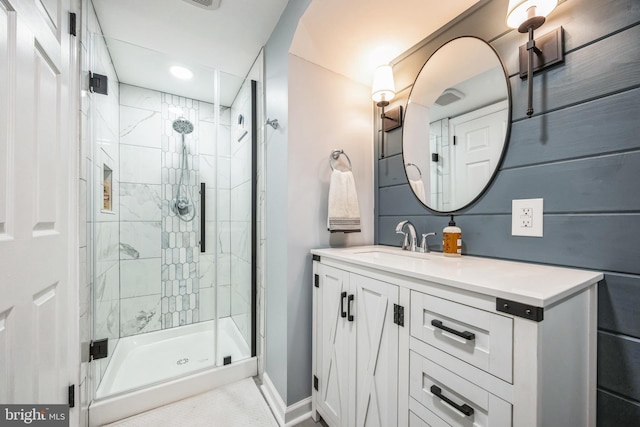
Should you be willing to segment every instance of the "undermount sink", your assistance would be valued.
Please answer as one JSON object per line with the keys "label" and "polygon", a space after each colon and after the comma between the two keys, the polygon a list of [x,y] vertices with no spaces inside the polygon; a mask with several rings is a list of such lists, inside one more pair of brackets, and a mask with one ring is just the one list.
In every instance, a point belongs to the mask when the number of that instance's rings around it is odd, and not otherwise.
{"label": "undermount sink", "polygon": [[366,256],[370,258],[382,260],[387,259],[391,257],[405,259],[410,258],[422,260],[430,260],[430,256],[426,253],[414,252],[396,249],[383,250],[375,249],[371,249],[355,252],[352,254],[357,255],[361,255]]}

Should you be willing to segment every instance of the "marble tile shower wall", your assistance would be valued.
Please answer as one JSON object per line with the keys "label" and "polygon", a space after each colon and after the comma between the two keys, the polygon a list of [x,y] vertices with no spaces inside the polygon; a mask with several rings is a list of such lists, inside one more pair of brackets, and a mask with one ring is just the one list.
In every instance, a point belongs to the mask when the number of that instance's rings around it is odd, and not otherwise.
{"label": "marble tile shower wall", "polygon": [[[162,212],[162,298],[161,302],[162,316],[161,320],[163,329],[195,323],[199,321],[199,300],[200,294],[198,266],[200,249],[198,245],[200,238],[199,215],[193,216],[195,212],[200,212],[199,189],[199,176],[198,145],[201,124],[199,117],[199,102],[179,96],[162,93],[163,130],[162,139],[162,187],[163,191]],[[179,191],[186,192],[194,205],[195,210],[181,217],[176,214],[171,207]],[[181,116],[189,120],[194,126],[193,132],[183,135],[186,149],[186,159],[183,154],[182,134],[174,130],[170,124]]]}
{"label": "marble tile shower wall", "polygon": [[160,93],[122,84],[120,84],[120,133],[121,177],[120,200],[121,221],[120,228],[120,261],[121,267],[120,284],[121,292],[120,325],[120,335],[123,337],[161,329],[161,209],[162,205],[161,154],[161,98]]}
{"label": "marble tile shower wall", "polygon": [[[218,318],[229,317],[231,313],[230,294],[231,275],[230,250],[230,237],[228,224],[230,207],[230,151],[231,123],[230,108],[221,106],[218,129],[216,135],[217,139],[208,139],[208,141],[217,141],[216,144],[207,144],[203,141],[200,145],[200,160],[201,180],[206,186],[206,202],[208,207],[216,206],[215,215],[207,214],[206,227],[207,251],[200,254],[200,286],[201,320],[210,320],[214,318],[214,305],[217,301]],[[201,119],[202,130],[213,134],[215,130],[213,119],[214,111],[209,111],[206,122]],[[207,212],[213,213],[213,209],[209,208]]]}
{"label": "marble tile shower wall", "polygon": [[251,166],[252,162],[251,125],[251,81],[247,79],[242,86],[231,108],[231,117],[233,126],[231,138],[230,166],[230,220],[228,225],[231,235],[230,249],[231,263],[231,315],[246,342],[251,342],[251,218]]}
{"label": "marble tile shower wall", "polygon": [[[196,211],[200,212],[199,182],[205,182],[207,186],[207,204],[215,207],[216,164],[214,108],[211,104],[123,84],[120,86],[121,100],[120,116],[121,124],[120,140],[122,178],[120,200],[121,212],[121,292],[120,335],[127,336],[213,319],[213,285],[215,281],[215,260],[214,255],[200,254],[199,216],[190,222],[181,221],[170,208],[180,177],[182,143],[181,135],[171,128],[173,121],[182,115],[194,124],[193,132],[185,135],[189,171],[185,174]],[[215,247],[215,228],[206,228],[209,251]],[[215,224],[215,209],[207,209],[206,223]]]}

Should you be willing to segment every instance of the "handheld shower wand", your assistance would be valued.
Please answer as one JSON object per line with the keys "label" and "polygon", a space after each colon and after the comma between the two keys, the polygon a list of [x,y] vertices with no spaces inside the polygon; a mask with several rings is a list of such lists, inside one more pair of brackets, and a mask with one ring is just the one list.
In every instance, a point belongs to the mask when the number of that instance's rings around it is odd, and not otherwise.
{"label": "handheld shower wand", "polygon": [[180,178],[174,199],[171,206],[173,210],[180,219],[184,221],[192,221],[195,217],[195,211],[192,200],[193,200],[192,193],[189,183],[183,183],[185,174],[189,174],[187,151],[185,140],[185,134],[190,134],[194,129],[193,124],[182,116],[174,121],[172,125],[174,130],[181,134],[182,144],[182,156]]}

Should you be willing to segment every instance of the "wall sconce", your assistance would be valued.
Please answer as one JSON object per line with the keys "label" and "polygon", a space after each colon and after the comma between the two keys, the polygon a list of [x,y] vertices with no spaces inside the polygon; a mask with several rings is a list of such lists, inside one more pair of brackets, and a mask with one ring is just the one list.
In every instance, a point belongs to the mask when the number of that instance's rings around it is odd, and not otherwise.
{"label": "wall sconce", "polygon": [[[389,106],[389,101],[393,99],[395,95],[395,87],[392,68],[388,65],[384,65],[378,67],[375,71],[372,86],[372,98],[376,105],[381,108],[381,158],[385,157],[384,137],[386,131],[394,129],[401,125],[401,117],[402,111],[401,106],[395,108],[389,111],[385,115],[385,107]],[[389,126],[385,126],[386,122],[390,122]]]}
{"label": "wall sconce", "polygon": [[549,66],[563,61],[563,39],[562,26],[553,32],[534,40],[534,30],[543,25],[546,16],[550,14],[557,6],[558,0],[509,0],[507,15],[507,25],[512,28],[517,28],[520,33],[528,33],[529,37],[527,44],[520,47],[520,75],[522,79],[527,78],[527,117],[531,117],[533,113],[532,100],[532,85],[533,73]]}

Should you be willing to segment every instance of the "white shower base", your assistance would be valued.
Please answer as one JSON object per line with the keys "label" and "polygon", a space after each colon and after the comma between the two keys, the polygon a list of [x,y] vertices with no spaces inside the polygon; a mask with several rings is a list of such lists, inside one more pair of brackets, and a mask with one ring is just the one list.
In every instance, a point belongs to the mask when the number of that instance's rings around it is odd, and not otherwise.
{"label": "white shower base", "polygon": [[[214,367],[214,322],[211,321],[133,336],[120,339],[95,395],[95,399],[90,408],[90,425],[96,426],[117,420],[185,398],[243,378],[257,374],[257,358],[250,358],[250,349],[231,318],[223,318],[219,319],[218,338],[219,354]],[[231,356],[232,364],[222,367],[224,356]]]}

